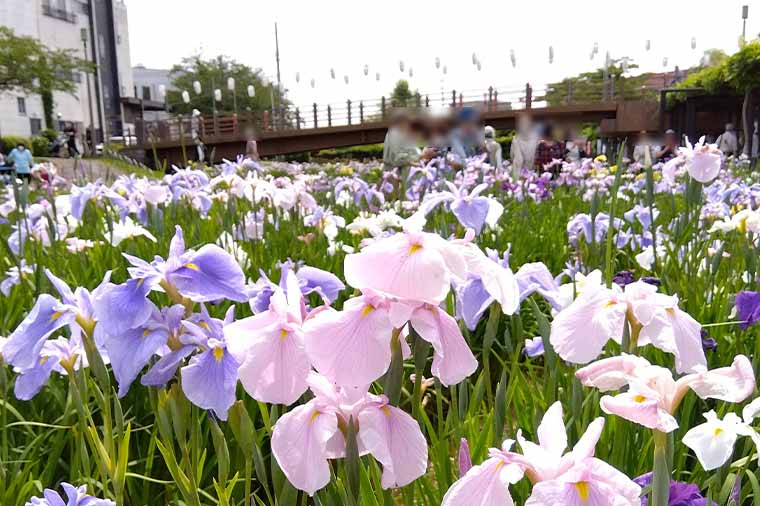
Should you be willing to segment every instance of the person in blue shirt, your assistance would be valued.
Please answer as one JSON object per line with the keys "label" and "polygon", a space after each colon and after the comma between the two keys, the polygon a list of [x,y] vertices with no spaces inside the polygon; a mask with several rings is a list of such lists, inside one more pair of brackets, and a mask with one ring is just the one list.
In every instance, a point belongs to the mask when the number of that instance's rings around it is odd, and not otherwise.
{"label": "person in blue shirt", "polygon": [[12,150],[8,156],[7,161],[12,164],[17,176],[22,179],[29,181],[33,162],[33,158],[31,152],[26,147],[24,143],[18,143],[18,145]]}

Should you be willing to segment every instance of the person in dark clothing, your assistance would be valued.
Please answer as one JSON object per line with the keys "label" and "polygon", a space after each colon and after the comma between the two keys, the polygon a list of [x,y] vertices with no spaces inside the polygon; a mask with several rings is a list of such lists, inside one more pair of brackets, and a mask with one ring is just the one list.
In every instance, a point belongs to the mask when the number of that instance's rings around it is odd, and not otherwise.
{"label": "person in dark clothing", "polygon": [[67,147],[68,153],[71,158],[77,158],[80,154],[76,142],[76,132],[73,130],[69,130],[67,137]]}
{"label": "person in dark clothing", "polygon": [[669,129],[665,133],[665,140],[663,148],[655,154],[657,162],[664,163],[678,156],[678,138],[674,130]]}
{"label": "person in dark clothing", "polygon": [[535,165],[536,169],[540,172],[544,171],[544,167],[556,160],[563,160],[565,153],[564,145],[555,138],[554,130],[551,124],[544,127],[542,140],[538,144],[536,148]]}

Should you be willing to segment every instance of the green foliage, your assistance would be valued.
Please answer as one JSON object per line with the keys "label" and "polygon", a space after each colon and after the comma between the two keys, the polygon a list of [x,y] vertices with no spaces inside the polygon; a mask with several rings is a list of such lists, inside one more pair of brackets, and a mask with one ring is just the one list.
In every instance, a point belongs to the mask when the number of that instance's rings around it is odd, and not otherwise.
{"label": "green foliage", "polygon": [[408,108],[416,106],[416,92],[412,92],[408,81],[404,79],[400,79],[395,85],[390,97],[390,106],[396,108]]}
{"label": "green foliage", "polygon": [[[172,84],[178,91],[167,91],[167,99],[172,108],[179,113],[188,114],[197,108],[203,115],[211,115],[214,109],[213,90],[219,88],[222,92],[222,101],[215,104],[217,113],[233,113],[236,95],[238,113],[252,112],[257,113],[272,109],[272,93],[275,99],[275,104],[285,107],[290,104],[285,97],[285,90],[278,90],[275,84],[266,85],[261,69],[255,69],[224,56],[206,60],[199,55],[193,55],[185,58],[171,69]],[[227,81],[231,76],[235,81],[235,95],[227,87]],[[184,103],[181,96],[183,91],[188,91],[191,98],[189,105]],[[201,83],[201,95],[194,93],[193,84],[196,80]],[[253,98],[248,96],[247,87],[252,84],[256,90]]]}
{"label": "green foliage", "polygon": [[321,159],[336,160],[344,160],[353,159],[357,160],[368,159],[377,159],[382,158],[383,152],[383,144],[372,144],[368,145],[355,146],[344,148],[335,148],[320,150],[316,156]]}
{"label": "green foliage", "polygon": [[46,128],[41,131],[39,134],[49,140],[51,142],[57,139],[58,135],[59,135],[58,131],[53,128]]}
{"label": "green foliage", "polygon": [[2,147],[3,153],[7,155],[13,149],[20,143],[24,143],[26,146],[31,148],[30,144],[29,139],[19,136],[6,135],[1,138],[2,143]]}
{"label": "green foliage", "polygon": [[[737,53],[730,56],[722,55],[718,52],[713,52],[708,65],[689,75],[678,87],[683,88],[702,88],[709,94],[723,94],[742,95],[751,90],[760,89],[760,41],[755,41],[744,45]],[[680,94],[675,97],[676,100],[683,100],[685,96]]]}
{"label": "green foliage", "polygon": [[30,148],[34,157],[41,157],[48,156],[49,152],[48,153],[49,141],[46,137],[39,135],[41,136],[36,136],[31,139],[31,144]]}
{"label": "green foliage", "polygon": [[0,26],[0,91],[19,90],[27,93],[41,95],[45,112],[45,118],[48,125],[52,124],[54,105],[52,95],[54,91],[69,93],[76,92],[77,86],[73,76],[79,72],[91,72],[95,69],[90,63],[77,57],[77,51],[72,49],[50,49],[32,37],[16,36],[11,28]]}

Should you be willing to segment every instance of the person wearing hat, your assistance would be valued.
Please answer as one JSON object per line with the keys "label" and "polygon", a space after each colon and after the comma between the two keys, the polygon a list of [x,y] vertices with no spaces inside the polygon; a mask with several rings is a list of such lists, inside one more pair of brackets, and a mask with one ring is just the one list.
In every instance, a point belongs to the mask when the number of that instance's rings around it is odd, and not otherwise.
{"label": "person wearing hat", "polygon": [[456,120],[456,125],[451,134],[451,152],[462,162],[468,158],[476,156],[482,153],[485,141],[480,123],[480,118],[477,110],[471,107],[464,107],[458,112]]}
{"label": "person wearing hat", "polygon": [[718,149],[726,156],[733,156],[737,155],[739,151],[738,139],[733,123],[726,123],[725,130],[718,138],[716,142]]}
{"label": "person wearing hat", "polygon": [[191,133],[192,139],[196,147],[199,162],[203,163],[205,160],[205,146],[200,135],[201,122],[202,120],[200,111],[197,109],[192,110],[191,127]]}
{"label": "person wearing hat", "polygon": [[495,139],[495,129],[491,126],[487,126],[484,128],[485,148],[489,158],[489,164],[495,168],[502,166],[502,147]]}

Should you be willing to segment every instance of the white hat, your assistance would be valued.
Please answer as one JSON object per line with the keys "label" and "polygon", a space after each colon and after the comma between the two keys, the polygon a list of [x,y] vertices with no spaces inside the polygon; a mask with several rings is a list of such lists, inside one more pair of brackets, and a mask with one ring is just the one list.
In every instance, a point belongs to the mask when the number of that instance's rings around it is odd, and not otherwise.
{"label": "white hat", "polygon": [[488,138],[494,138],[495,136],[495,130],[492,126],[488,125],[490,126],[485,126],[484,131],[484,136]]}
{"label": "white hat", "polygon": [[193,109],[192,114],[192,116],[200,116],[201,114],[199,110],[197,109]]}

